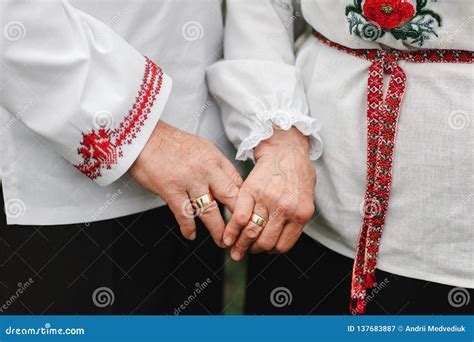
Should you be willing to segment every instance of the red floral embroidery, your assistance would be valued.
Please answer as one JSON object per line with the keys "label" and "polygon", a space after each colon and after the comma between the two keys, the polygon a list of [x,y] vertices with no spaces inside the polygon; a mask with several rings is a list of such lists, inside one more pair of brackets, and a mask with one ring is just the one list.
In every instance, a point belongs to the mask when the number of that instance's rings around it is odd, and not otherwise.
{"label": "red floral embroidery", "polygon": [[[367,169],[365,198],[366,208],[359,233],[356,254],[353,267],[350,310],[354,314],[364,314],[366,305],[366,291],[375,285],[375,272],[379,247],[389,203],[389,199],[392,182],[392,167],[397,126],[402,102],[405,93],[407,80],[405,72],[398,64],[399,59],[414,63],[474,63],[474,53],[470,51],[456,50],[421,50],[408,52],[395,50],[359,49],[351,49],[328,40],[318,33],[314,33],[316,38],[327,45],[355,56],[369,60],[373,64],[369,67],[367,101]],[[385,73],[390,75],[389,86],[385,97],[383,91],[383,78]]]}
{"label": "red floral embroidery", "polygon": [[349,25],[349,33],[369,41],[376,41],[387,33],[390,33],[395,40],[404,40],[411,39],[410,44],[417,44],[421,47],[428,40],[434,36],[438,36],[435,29],[435,23],[439,28],[442,24],[442,19],[440,15],[427,7],[428,0],[416,0],[416,6],[412,4],[414,0],[410,1],[406,0],[353,0],[352,4],[346,6],[345,11]]}
{"label": "red floral embroidery", "polygon": [[109,169],[118,162],[118,158],[123,157],[122,146],[131,144],[141,130],[153,106],[157,96],[160,92],[163,80],[163,72],[156,64],[146,57],[146,65],[142,83],[134,104],[117,128],[113,129],[112,128],[100,127],[97,131],[93,130],[88,134],[83,133],[83,139],[81,145],[78,149],[78,153],[83,159],[82,163],[74,166],[80,171],[91,179],[95,179],[101,176],[101,169]]}
{"label": "red floral embroidery", "polygon": [[363,6],[363,13],[368,20],[374,22],[383,29],[392,29],[400,26],[409,20],[414,16],[415,12],[413,5],[406,0],[366,0]]}

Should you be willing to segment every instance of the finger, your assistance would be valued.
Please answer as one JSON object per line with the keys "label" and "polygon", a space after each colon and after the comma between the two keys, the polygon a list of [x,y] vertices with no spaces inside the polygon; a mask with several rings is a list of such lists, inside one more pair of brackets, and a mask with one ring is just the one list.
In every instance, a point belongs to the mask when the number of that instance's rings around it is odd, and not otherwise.
{"label": "finger", "polygon": [[300,223],[294,222],[290,222],[285,225],[279,238],[272,252],[279,253],[286,253],[293,248],[293,247],[299,239],[302,233],[303,233],[304,225]]}
{"label": "finger", "polygon": [[254,198],[252,194],[243,189],[239,193],[235,206],[233,214],[230,220],[225,228],[223,239],[226,246],[232,246],[236,240],[239,235],[241,231],[248,223],[251,215],[255,206],[255,202]]}
{"label": "finger", "polygon": [[239,192],[240,184],[238,184],[226,173],[222,169],[216,168],[209,176],[209,186],[212,194],[219,202],[223,204],[233,213],[235,206]]}
{"label": "finger", "polygon": [[217,246],[221,247],[225,247],[223,240],[223,234],[225,227],[225,223],[223,218],[219,209],[218,203],[214,200],[213,202],[201,210],[198,211],[199,218],[207,228],[209,232]]}
{"label": "finger", "polygon": [[272,250],[275,246],[286,223],[286,219],[280,215],[270,219],[265,228],[260,235],[256,241],[252,244],[250,248],[250,252],[255,253],[259,253],[264,251],[268,251]]}
{"label": "finger", "polygon": [[[253,242],[255,242],[261,233],[265,229],[261,226],[254,223],[255,222],[250,221],[247,225],[241,232],[231,250],[231,258],[236,261],[241,260]],[[265,207],[258,203],[257,204],[252,212],[263,218],[267,219],[268,215],[268,211]]]}
{"label": "finger", "polygon": [[[211,203],[203,208],[197,208],[196,213],[202,222],[206,227],[211,235],[214,241],[218,246],[223,247],[222,238],[225,226],[225,223],[220,211],[218,205],[216,201],[212,201]],[[194,188],[189,190],[188,193],[192,201],[196,199],[209,193],[209,189],[205,186],[201,185],[196,185]]]}
{"label": "finger", "polygon": [[173,213],[180,227],[181,232],[184,237],[189,240],[194,240],[196,237],[196,227],[194,217],[194,210],[191,204],[191,202],[187,194],[183,193],[184,194],[176,194],[172,196],[169,200],[165,200]]}
{"label": "finger", "polygon": [[222,166],[223,170],[233,181],[240,188],[243,184],[243,180],[239,172],[236,167],[233,163],[223,156],[222,159]]}

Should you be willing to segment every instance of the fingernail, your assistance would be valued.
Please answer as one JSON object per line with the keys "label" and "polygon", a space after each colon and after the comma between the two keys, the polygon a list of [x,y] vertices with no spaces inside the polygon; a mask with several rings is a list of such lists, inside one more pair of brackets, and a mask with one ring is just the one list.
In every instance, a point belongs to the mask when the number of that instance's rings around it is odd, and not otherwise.
{"label": "fingernail", "polygon": [[224,238],[224,242],[226,246],[230,246],[232,245],[234,241],[232,237],[231,236],[227,236],[225,237]]}
{"label": "fingernail", "polygon": [[194,240],[196,239],[196,232],[194,232],[196,231],[192,232],[189,238],[189,239],[193,241]]}
{"label": "fingernail", "polygon": [[233,260],[238,261],[240,260],[242,255],[240,255],[242,254],[236,251],[235,251],[231,253],[231,256]]}

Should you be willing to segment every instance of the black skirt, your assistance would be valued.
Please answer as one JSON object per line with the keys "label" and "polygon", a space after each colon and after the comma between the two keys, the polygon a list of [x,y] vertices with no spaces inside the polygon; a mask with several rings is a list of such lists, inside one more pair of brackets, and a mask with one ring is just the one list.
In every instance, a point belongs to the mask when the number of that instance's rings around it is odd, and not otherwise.
{"label": "black skirt", "polygon": [[182,237],[172,212],[166,206],[153,210],[120,218],[96,222],[89,225],[78,224],[55,226],[6,226],[5,215],[0,215],[0,314],[6,315],[23,314],[46,315],[61,314],[79,315],[92,314],[167,314],[171,315],[192,314],[220,314],[223,306],[223,251],[216,247],[204,226],[198,221],[198,238],[191,243]]}

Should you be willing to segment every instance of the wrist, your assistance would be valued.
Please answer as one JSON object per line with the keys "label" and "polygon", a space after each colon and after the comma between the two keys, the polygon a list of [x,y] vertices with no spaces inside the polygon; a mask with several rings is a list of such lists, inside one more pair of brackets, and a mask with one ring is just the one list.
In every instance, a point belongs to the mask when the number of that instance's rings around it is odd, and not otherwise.
{"label": "wrist", "polygon": [[143,172],[143,167],[150,162],[150,160],[154,159],[159,156],[165,142],[169,134],[168,129],[169,125],[160,120],[159,120],[147,142],[135,161],[132,165],[129,170],[132,174],[136,174],[139,170]]}
{"label": "wrist", "polygon": [[283,152],[291,150],[291,151],[298,152],[305,156],[309,156],[310,145],[310,141],[308,137],[302,134],[299,130],[294,127],[289,128],[291,129],[285,130],[274,126],[274,132],[272,136],[268,139],[262,141],[256,146],[254,151],[256,160],[267,154],[274,154],[276,151]]}

